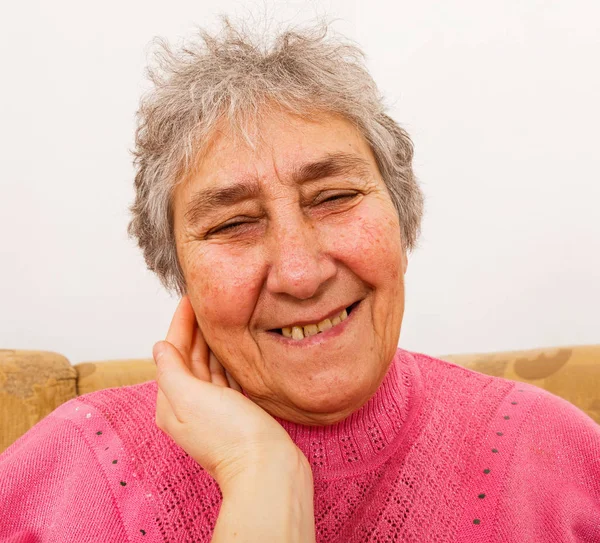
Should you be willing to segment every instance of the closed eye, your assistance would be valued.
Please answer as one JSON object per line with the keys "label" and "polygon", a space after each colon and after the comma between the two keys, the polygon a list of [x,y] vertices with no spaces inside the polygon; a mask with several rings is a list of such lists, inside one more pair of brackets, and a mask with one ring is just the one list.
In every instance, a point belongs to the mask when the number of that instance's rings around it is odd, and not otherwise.
{"label": "closed eye", "polygon": [[347,193],[340,193],[329,196],[320,201],[315,202],[317,205],[325,203],[338,201],[347,199],[351,199],[357,196],[359,194],[355,192],[350,193],[346,192]]}
{"label": "closed eye", "polygon": [[232,231],[246,224],[252,224],[257,221],[238,221],[230,223],[221,226],[216,228],[207,233],[209,234],[207,235],[226,232]]}
{"label": "closed eye", "polygon": [[[319,201],[319,197],[318,196],[312,204],[317,205],[340,202],[353,199],[360,194],[356,192],[346,192],[342,193],[339,193],[327,196]],[[257,222],[256,220],[249,220],[247,221],[236,221],[222,225],[211,230],[206,234],[209,235],[225,233],[229,233],[234,231],[245,225],[253,224]]]}

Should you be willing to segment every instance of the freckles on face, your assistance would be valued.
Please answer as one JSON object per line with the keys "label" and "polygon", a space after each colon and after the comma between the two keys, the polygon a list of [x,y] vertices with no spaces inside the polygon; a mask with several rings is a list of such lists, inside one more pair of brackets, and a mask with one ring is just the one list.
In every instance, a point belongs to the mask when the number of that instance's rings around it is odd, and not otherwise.
{"label": "freckles on face", "polygon": [[199,322],[210,328],[214,334],[219,335],[219,330],[244,327],[248,324],[254,309],[260,286],[261,263],[252,257],[253,250],[236,250],[221,244],[204,249],[201,255],[197,254],[187,265],[187,273],[190,295],[201,304],[197,311]]}
{"label": "freckles on face", "polygon": [[399,280],[400,270],[398,264],[402,249],[400,238],[399,222],[395,209],[383,191],[366,199],[359,210],[338,233],[339,237],[335,243],[338,247],[336,252],[343,256],[343,260],[362,280],[378,287],[391,287]]}
{"label": "freckles on face", "polygon": [[355,216],[352,227],[340,235],[339,254],[345,254],[345,263],[352,271],[373,289],[371,300],[371,313],[373,332],[376,343],[374,347],[384,360],[392,357],[395,352],[404,311],[404,276],[402,267],[403,253],[398,215],[391,201],[385,192],[380,192],[366,202],[359,215]]}

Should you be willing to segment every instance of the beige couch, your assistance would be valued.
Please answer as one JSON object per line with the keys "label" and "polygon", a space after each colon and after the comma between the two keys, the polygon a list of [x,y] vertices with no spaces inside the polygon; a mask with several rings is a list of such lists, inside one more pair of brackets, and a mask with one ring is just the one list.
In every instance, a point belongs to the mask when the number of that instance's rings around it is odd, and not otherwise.
{"label": "beige couch", "polygon": [[[53,352],[0,349],[0,453],[30,428],[61,404],[79,395],[105,388],[134,384],[154,379],[155,367],[152,359],[103,361],[82,363],[72,366],[64,356]],[[568,400],[600,424],[600,345],[588,346],[574,346],[496,353],[440,356],[443,358],[482,373],[534,384]]]}

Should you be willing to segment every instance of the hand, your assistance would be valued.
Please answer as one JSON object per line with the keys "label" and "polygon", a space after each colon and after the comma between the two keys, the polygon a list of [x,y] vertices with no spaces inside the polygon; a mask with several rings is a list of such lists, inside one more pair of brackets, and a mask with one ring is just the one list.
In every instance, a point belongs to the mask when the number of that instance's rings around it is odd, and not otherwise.
{"label": "hand", "polygon": [[154,345],[153,354],[157,367],[158,392],[156,406],[156,424],[193,458],[215,479],[222,489],[243,474],[254,471],[258,466],[262,467],[272,458],[289,458],[291,462],[307,460],[280,424],[269,414],[242,394],[240,386],[223,367],[209,348],[199,327],[188,296],[183,296],[176,310],[165,341],[158,342]]}

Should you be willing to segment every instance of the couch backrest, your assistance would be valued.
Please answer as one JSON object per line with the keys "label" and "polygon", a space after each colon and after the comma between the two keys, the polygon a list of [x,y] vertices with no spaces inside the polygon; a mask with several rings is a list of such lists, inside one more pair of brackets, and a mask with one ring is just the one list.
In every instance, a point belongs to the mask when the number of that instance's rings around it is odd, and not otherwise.
{"label": "couch backrest", "polygon": [[[151,359],[116,360],[82,363],[72,366],[64,356],[53,352],[0,349],[0,452],[61,404],[79,395],[101,389],[135,384],[155,379],[155,365]],[[482,373],[534,384],[568,400],[600,424],[600,345],[588,346],[569,346],[554,348],[480,354],[446,355],[440,357]]]}

